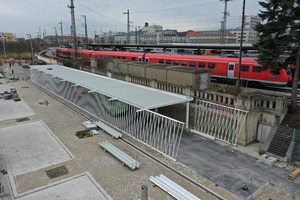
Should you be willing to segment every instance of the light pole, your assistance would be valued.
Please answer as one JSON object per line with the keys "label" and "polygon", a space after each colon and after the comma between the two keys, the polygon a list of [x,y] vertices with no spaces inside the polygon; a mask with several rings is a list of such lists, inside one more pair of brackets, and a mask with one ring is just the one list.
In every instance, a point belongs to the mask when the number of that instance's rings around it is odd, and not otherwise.
{"label": "light pole", "polygon": [[3,42],[4,55],[5,63],[6,65],[6,58],[7,60],[6,53],[5,42],[4,37],[4,33],[1,33],[2,38]]}
{"label": "light pole", "polygon": [[32,56],[31,61],[32,65],[34,65],[34,61],[33,48],[31,36],[31,34],[27,34],[30,40],[31,50],[31,58]]}
{"label": "light pole", "polygon": [[59,46],[58,42],[58,38],[57,29],[56,27],[52,27],[55,29],[55,34],[57,45],[58,46]]}
{"label": "light pole", "polygon": [[126,11],[128,12],[123,12],[123,14],[127,14],[127,34],[126,43],[129,44],[130,44],[130,25],[129,14],[129,10]]}
{"label": "light pole", "polygon": [[240,46],[239,51],[240,52],[239,57],[239,64],[238,73],[238,77],[237,88],[239,94],[240,92],[241,81],[240,78],[240,73],[242,58],[242,53],[243,37],[244,22],[245,8],[245,1],[247,0],[243,0],[243,4],[242,19],[241,34]]}

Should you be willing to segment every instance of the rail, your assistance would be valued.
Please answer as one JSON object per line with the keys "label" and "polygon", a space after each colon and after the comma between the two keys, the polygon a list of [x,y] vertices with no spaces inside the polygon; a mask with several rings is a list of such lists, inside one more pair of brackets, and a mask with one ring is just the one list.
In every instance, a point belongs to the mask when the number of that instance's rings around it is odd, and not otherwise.
{"label": "rail", "polygon": [[127,164],[126,165],[133,170],[134,170],[140,167],[140,163],[135,160],[113,145],[107,141],[106,142],[98,143],[105,151],[107,151],[122,162],[122,166],[123,165]]}

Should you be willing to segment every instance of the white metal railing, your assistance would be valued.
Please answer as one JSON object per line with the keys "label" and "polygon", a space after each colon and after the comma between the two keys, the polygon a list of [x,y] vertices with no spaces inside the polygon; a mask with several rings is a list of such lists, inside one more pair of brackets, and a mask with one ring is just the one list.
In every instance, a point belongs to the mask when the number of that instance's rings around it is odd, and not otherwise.
{"label": "white metal railing", "polygon": [[200,100],[196,101],[195,115],[194,128],[191,132],[198,133],[203,136],[207,136],[208,138],[221,140],[222,141],[236,145],[237,141],[242,129],[246,119],[248,112],[243,110],[230,107],[226,106],[222,104],[218,104]]}
{"label": "white metal railing", "polygon": [[170,179],[165,176],[161,174],[161,175],[155,177],[151,176],[149,180],[161,188],[175,198],[179,200],[199,200],[201,199],[197,197],[179,185]]}

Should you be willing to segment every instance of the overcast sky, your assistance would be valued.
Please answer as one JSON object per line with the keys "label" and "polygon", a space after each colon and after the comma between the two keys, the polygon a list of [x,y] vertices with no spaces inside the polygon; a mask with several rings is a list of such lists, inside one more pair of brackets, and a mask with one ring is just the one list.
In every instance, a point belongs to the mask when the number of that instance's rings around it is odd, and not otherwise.
{"label": "overcast sky", "polygon": [[[75,7],[76,29],[78,34],[84,34],[84,20],[82,15],[86,15],[89,36],[92,37],[96,33],[112,31],[127,31],[127,15],[121,13],[130,10],[131,31],[136,26],[143,27],[146,21],[151,25],[155,24],[163,26],[163,29],[177,29],[178,31],[195,30],[215,30],[220,28],[224,10],[224,3],[219,0],[145,0],[113,0],[109,1],[99,0],[74,0]],[[56,30],[52,27],[57,27],[58,34],[60,35],[60,27],[59,22],[62,21],[64,34],[70,34],[71,15],[68,6],[71,0],[0,0],[1,4],[0,9],[0,32],[10,32],[15,34],[19,37],[27,37],[27,34],[32,34],[33,37],[37,37],[37,33],[40,27],[42,31],[46,30],[47,35],[54,35]],[[238,21],[242,11],[242,0],[234,0],[227,3],[230,15],[227,19],[227,28],[234,28],[238,26]],[[246,0],[246,6],[245,15],[258,15],[260,7],[257,0]]]}

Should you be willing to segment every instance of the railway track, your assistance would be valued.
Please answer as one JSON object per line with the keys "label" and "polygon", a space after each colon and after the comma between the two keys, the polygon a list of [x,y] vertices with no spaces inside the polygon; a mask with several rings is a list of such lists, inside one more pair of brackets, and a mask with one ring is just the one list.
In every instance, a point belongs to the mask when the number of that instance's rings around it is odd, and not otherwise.
{"label": "railway track", "polygon": [[[158,164],[180,176],[197,187],[206,192],[214,197],[219,200],[223,200],[224,198],[220,196],[220,195],[209,189],[197,183],[193,180],[177,170],[157,159],[150,154],[145,151],[142,150],[138,147],[127,140],[123,138],[118,139],[127,145],[132,147],[155,162]],[[82,117],[86,119],[91,121],[95,121],[96,117],[92,116],[88,116],[88,115],[81,112],[75,108],[73,106],[69,105],[52,93],[42,88],[30,81],[26,81],[28,83],[38,90],[55,100]]]}

